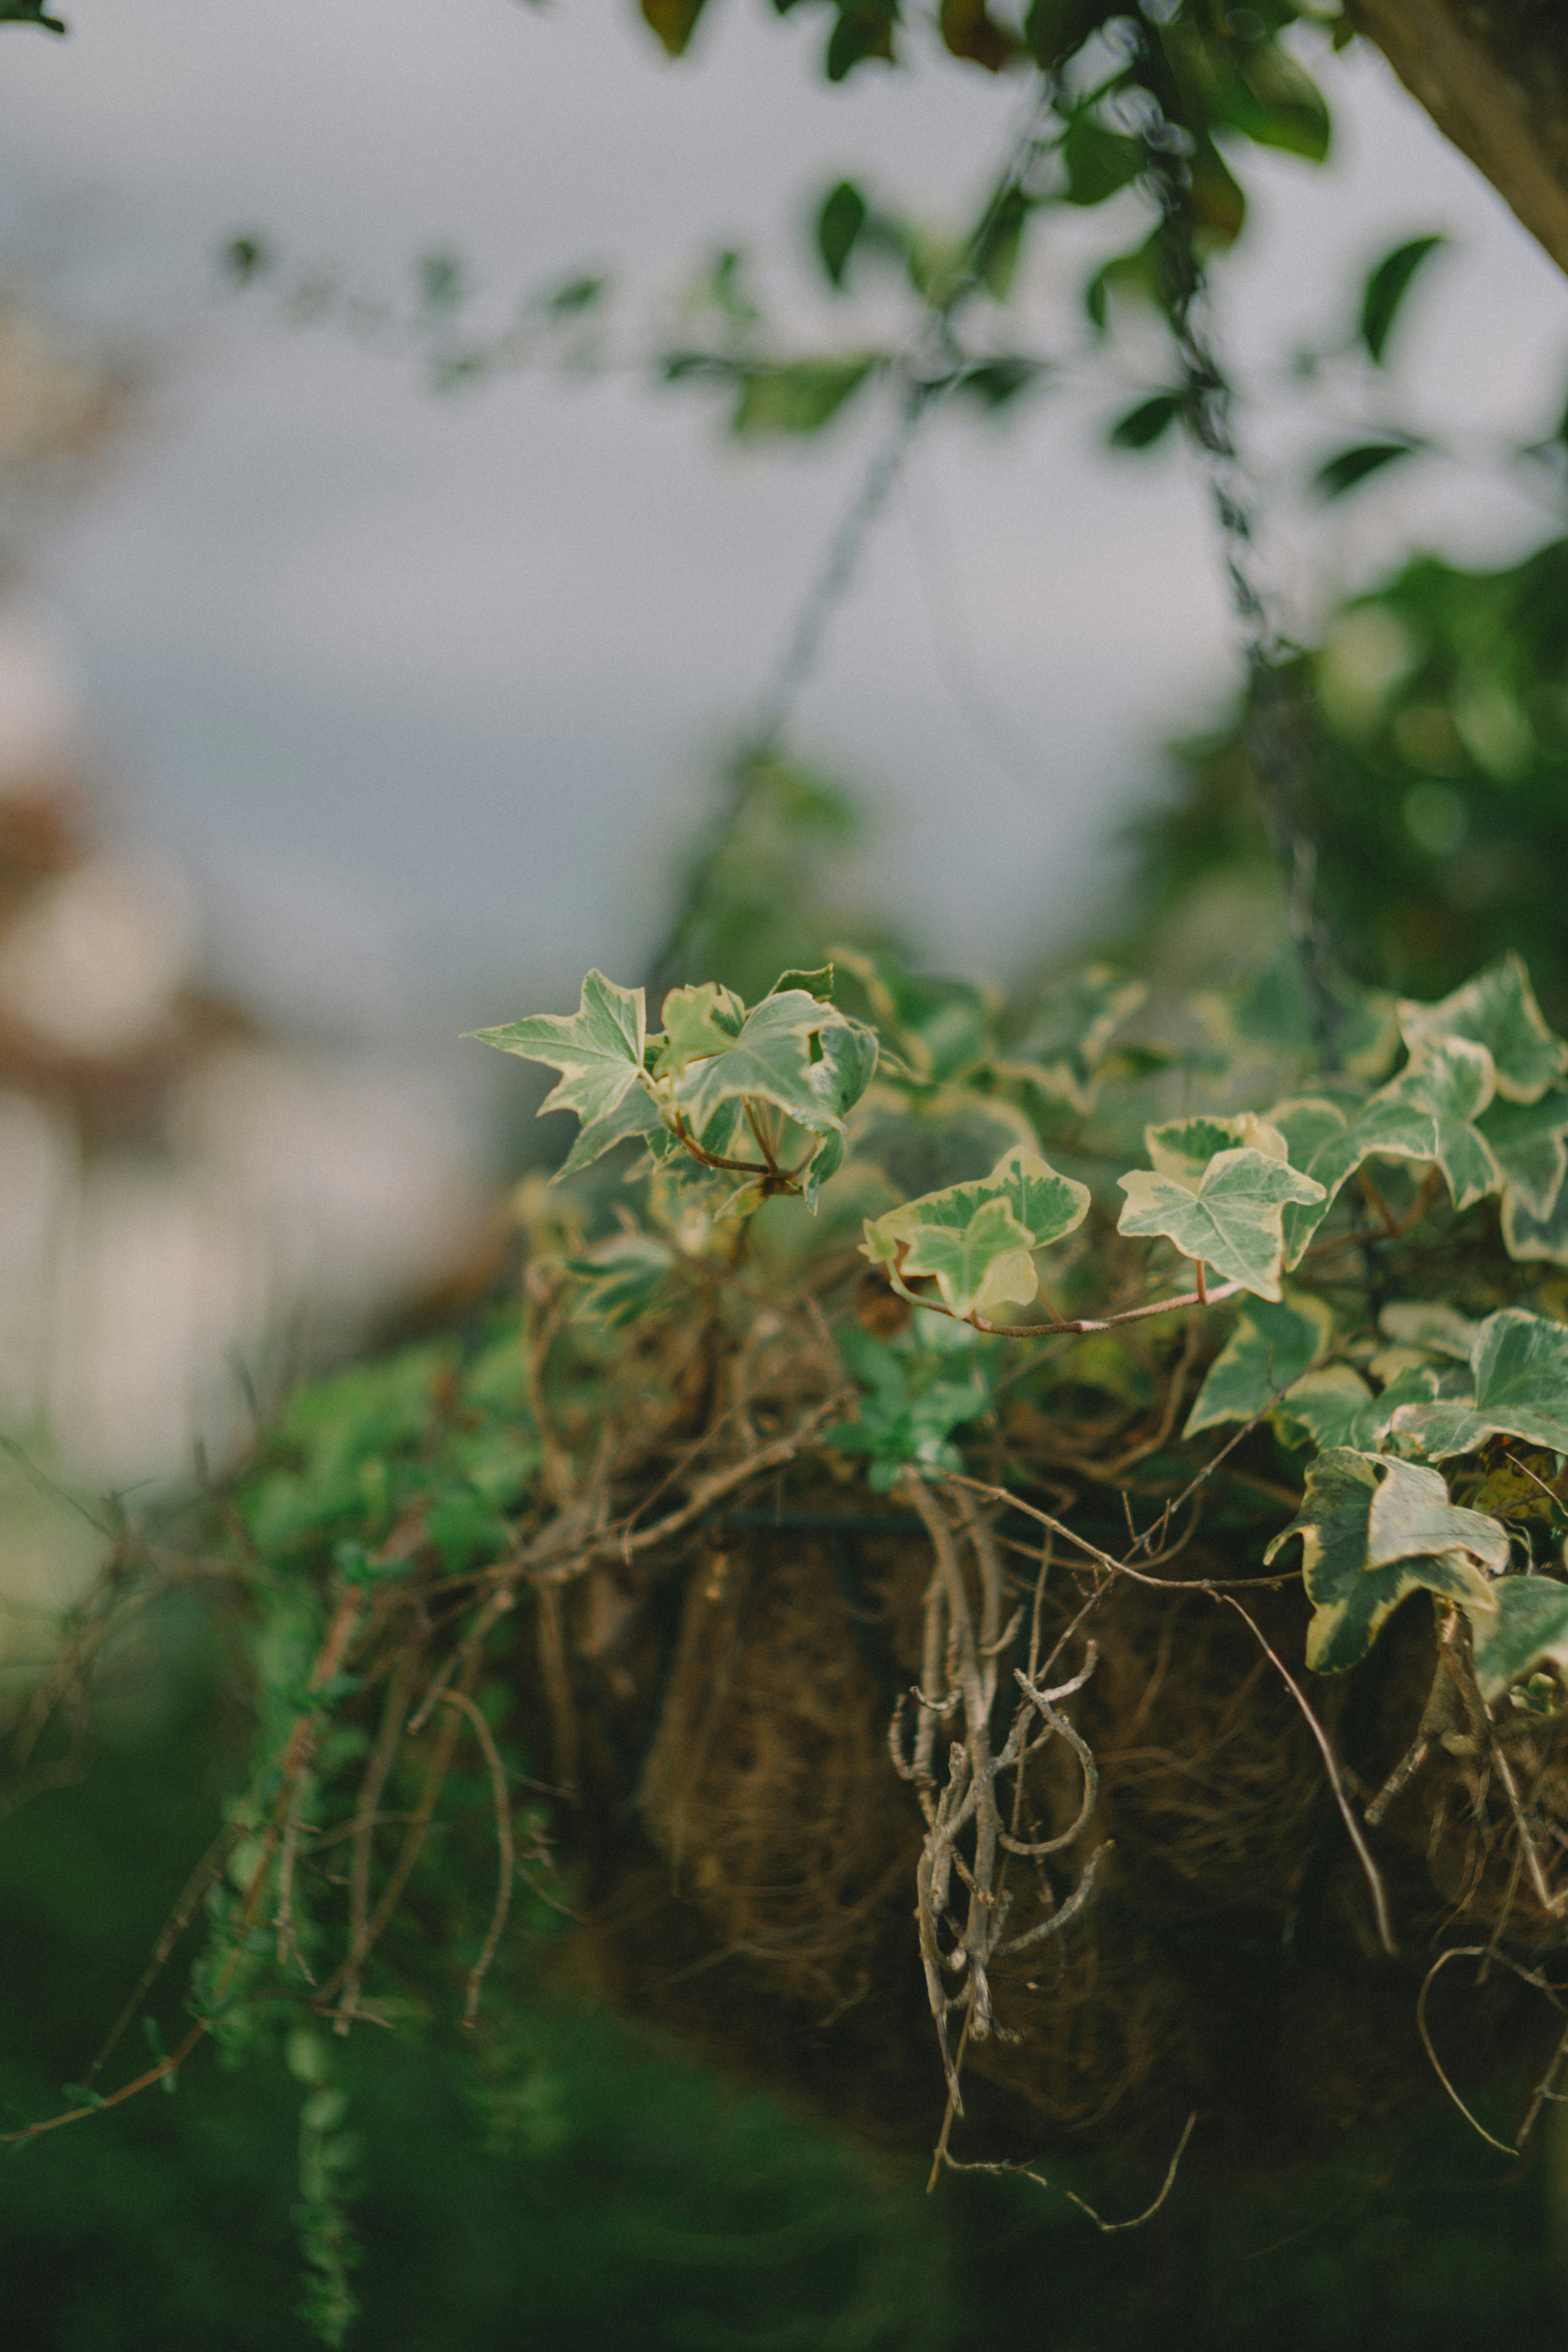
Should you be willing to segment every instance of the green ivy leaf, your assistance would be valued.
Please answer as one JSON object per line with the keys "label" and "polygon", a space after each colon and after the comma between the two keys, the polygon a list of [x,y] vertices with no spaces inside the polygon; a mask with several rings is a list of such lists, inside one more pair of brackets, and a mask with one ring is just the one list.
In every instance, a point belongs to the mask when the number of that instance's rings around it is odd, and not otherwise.
{"label": "green ivy leaf", "polygon": [[1005,1153],[987,1177],[932,1192],[865,1223],[862,1249],[873,1263],[934,1276],[944,1302],[954,1314],[994,1313],[1004,1305],[1026,1303],[1037,1294],[1037,1279],[1030,1253],[1062,1238],[1083,1223],[1091,1198],[1087,1187],[1060,1174],[1024,1146],[1015,1146]]}
{"label": "green ivy leaf", "polygon": [[1542,1223],[1551,1218],[1568,1172],[1568,1088],[1554,1086],[1533,1102],[1521,1103],[1497,1098],[1478,1120],[1478,1128],[1495,1160],[1503,1180],[1505,1219],[1510,1203],[1516,1204],[1529,1218]]}
{"label": "green ivy leaf", "polygon": [[1435,1112],[1391,1089],[1383,1089],[1348,1119],[1342,1107],[1323,1097],[1297,1097],[1273,1107],[1267,1118],[1287,1139],[1292,1163],[1312,1176],[1322,1188],[1321,1197],[1312,1204],[1288,1204],[1285,1211],[1286,1268],[1295,1267],[1345,1182],[1368,1159],[1384,1157],[1433,1162],[1437,1154],[1437,1123]]}
{"label": "green ivy leaf", "polygon": [[1251,1297],[1240,1309],[1231,1338],[1211,1365],[1187,1420],[1183,1434],[1189,1439],[1205,1430],[1233,1422],[1250,1422],[1269,1412],[1281,1394],[1306,1373],[1329,1347],[1334,1327],[1331,1312],[1323,1301],[1309,1296],[1288,1295],[1276,1304]]}
{"label": "green ivy leaf", "polygon": [[963,1227],[930,1223],[914,1226],[905,1251],[901,1271],[907,1278],[935,1277],[942,1297],[956,1316],[962,1317],[1008,1302],[1026,1303],[1035,1296],[1037,1284],[1030,1253],[1031,1235],[1002,1198],[984,1199]]}
{"label": "green ivy leaf", "polygon": [[642,1079],[646,1037],[645,992],[622,989],[595,970],[583,982],[578,1012],[571,1016],[533,1015],[504,1026],[470,1033],[479,1042],[557,1069],[561,1078],[541,1108],[541,1115],[551,1110],[575,1110],[585,1127],[616,1110],[631,1088]]}
{"label": "green ivy leaf", "polygon": [[1492,1099],[1496,1072],[1486,1046],[1454,1035],[1419,1038],[1408,1066],[1384,1092],[1434,1116],[1436,1142],[1432,1156],[1442,1171],[1456,1209],[1462,1210],[1501,1188],[1502,1174],[1486,1139],[1474,1122]]}
{"label": "green ivy leaf", "polygon": [[1389,253],[1369,274],[1363,289],[1359,329],[1360,337],[1373,363],[1381,365],[1393,327],[1417,271],[1428,257],[1449,242],[1444,236],[1434,234],[1408,241]]}
{"label": "green ivy leaf", "polygon": [[655,1078],[680,1077],[690,1062],[727,1050],[738,1037],[745,1018],[744,1002],[732,992],[712,982],[669,991],[663,1004],[663,1042],[652,1069]]}
{"label": "green ivy leaf", "polygon": [[1392,1302],[1383,1309],[1378,1320],[1381,1331],[1397,1346],[1420,1349],[1468,1366],[1479,1326],[1449,1305],[1440,1301]]}
{"label": "green ivy leaf", "polygon": [[1441,1475],[1394,1457],[1335,1447],[1321,1454],[1308,1471],[1304,1500],[1297,1517],[1268,1547],[1266,1565],[1297,1535],[1302,1538],[1305,1586],[1315,1608],[1307,1636],[1307,1664],[1317,1673],[1342,1672],[1364,1659],[1387,1616],[1412,1592],[1423,1588],[1460,1604],[1474,1620],[1490,1620],[1497,1603],[1483,1567],[1508,1563],[1508,1535],[1494,1519],[1451,1506]]}
{"label": "green ivy leaf", "polygon": [[1424,1043],[1457,1038],[1483,1046],[1492,1059],[1496,1093],[1510,1104],[1533,1104],[1568,1071],[1568,1043],[1552,1034],[1539,1008],[1522,959],[1510,953],[1447,997],[1433,1003],[1402,1000],[1398,1009],[1401,1028],[1413,1056]]}
{"label": "green ivy leaf", "polygon": [[637,1136],[656,1149],[668,1138],[656,1104],[641,1087],[634,1087],[615,1110],[581,1127],[567,1156],[551,1181],[557,1183],[590,1166],[616,1144]]}
{"label": "green ivy leaf", "polygon": [[1568,1673],[1568,1587],[1545,1576],[1518,1575],[1506,1578],[1492,1590],[1497,1611],[1483,1631],[1478,1630],[1473,1658],[1481,1698],[1489,1706],[1510,1686],[1548,1663]]}
{"label": "green ivy leaf", "polygon": [[902,1343],[886,1343],[854,1327],[840,1336],[840,1352],[864,1391],[856,1421],[837,1424],[823,1441],[838,1452],[870,1457],[867,1481],[878,1493],[890,1490],[910,1463],[927,1470],[963,1471],[963,1458],[949,1441],[951,1432],[989,1411],[992,1400],[984,1371],[987,1360],[968,1328],[923,1312],[915,1318],[915,1328]]}
{"label": "green ivy leaf", "polygon": [[1196,1187],[1212,1159],[1224,1150],[1247,1148],[1284,1163],[1289,1156],[1287,1139],[1277,1128],[1247,1112],[1230,1118],[1202,1115],[1145,1127],[1144,1140],[1155,1172],[1173,1177],[1190,1187]]}
{"label": "green ivy leaf", "polygon": [[[863,1087],[875,1066],[876,1044],[870,1033],[805,991],[793,989],[768,997],[748,1013],[733,1036],[713,1025],[721,1043],[702,1059],[693,1061],[679,1077],[662,1083],[673,1108],[683,1113],[699,1136],[723,1104],[744,1097],[773,1104],[811,1132],[842,1129],[844,1111]],[[820,1038],[823,1060],[814,1064],[810,1046]],[[837,1034],[829,1059],[828,1033],[857,1033],[848,1038]]]}
{"label": "green ivy leaf", "polygon": [[1218,1151],[1196,1181],[1158,1171],[1133,1171],[1116,1180],[1128,1197],[1117,1228],[1127,1234],[1167,1237],[1187,1256],[1212,1266],[1217,1274],[1269,1300],[1279,1301],[1283,1241],[1280,1214],[1288,1202],[1313,1202],[1322,1198],[1322,1187],[1284,1161],[1250,1147]]}
{"label": "green ivy leaf", "polygon": [[1471,1357],[1475,1388],[1474,1402],[1445,1402],[1405,1406],[1395,1416],[1394,1428],[1436,1461],[1472,1451],[1497,1434],[1513,1435],[1561,1454],[1568,1454],[1568,1326],[1520,1308],[1506,1308],[1487,1318],[1479,1328]]}
{"label": "green ivy leaf", "polygon": [[1568,1183],[1564,1183],[1549,1215],[1535,1217],[1521,1196],[1510,1188],[1504,1192],[1501,1226],[1506,1247],[1512,1257],[1522,1262],[1548,1262],[1568,1266]]}

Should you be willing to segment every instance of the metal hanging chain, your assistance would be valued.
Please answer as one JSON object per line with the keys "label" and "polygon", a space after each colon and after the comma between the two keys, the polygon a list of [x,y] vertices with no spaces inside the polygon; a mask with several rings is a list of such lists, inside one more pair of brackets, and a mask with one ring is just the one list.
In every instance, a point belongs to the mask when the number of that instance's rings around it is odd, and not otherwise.
{"label": "metal hanging chain", "polygon": [[955,276],[924,301],[921,322],[894,366],[902,387],[894,417],[829,541],[825,559],[798,608],[775,667],[724,772],[722,795],[702,845],[689,867],[679,905],[650,967],[653,986],[670,984],[698,929],[719,863],[779,747],[800,696],[818,667],[832,620],[856,581],[870,534],[884,512],[914,441],[961,379],[963,357],[952,331],[955,313],[982,281],[993,236],[1010,204],[1026,192],[1042,160],[1060,137],[1057,108],[1060,87],[1055,76],[1041,72]]}
{"label": "metal hanging chain", "polygon": [[[1239,636],[1247,683],[1246,746],[1261,787],[1262,811],[1286,888],[1289,928],[1323,1059],[1331,1067],[1344,1008],[1330,983],[1332,945],[1314,897],[1318,852],[1302,817],[1313,765],[1315,730],[1291,667],[1301,651],[1279,623],[1278,596],[1264,574],[1252,487],[1234,430],[1236,394],[1220,360],[1207,278],[1196,251],[1191,206],[1190,134],[1168,120],[1155,93],[1141,81],[1123,91],[1115,102],[1127,130],[1142,140],[1149,159],[1147,181],[1160,205],[1161,291],[1184,382],[1183,422],[1202,469],[1218,536],[1224,572]],[[1129,37],[1131,56],[1152,64],[1148,35],[1141,27]]]}

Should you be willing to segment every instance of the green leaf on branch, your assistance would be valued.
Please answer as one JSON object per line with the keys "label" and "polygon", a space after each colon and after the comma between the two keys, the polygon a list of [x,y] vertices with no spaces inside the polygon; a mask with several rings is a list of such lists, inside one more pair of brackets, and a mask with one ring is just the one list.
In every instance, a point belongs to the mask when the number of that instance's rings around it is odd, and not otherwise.
{"label": "green leaf on branch", "polygon": [[1479,1326],[1443,1301],[1393,1302],[1380,1312],[1379,1326],[1383,1333],[1398,1347],[1414,1348],[1468,1365]]}
{"label": "green leaf on branch", "polygon": [[1419,453],[1426,445],[1413,437],[1352,446],[1323,462],[1311,478],[1312,493],[1324,504],[1344,495],[1396,461]]}
{"label": "green leaf on branch", "polygon": [[641,12],[645,20],[662,44],[668,55],[678,58],[684,54],[703,8],[706,0],[641,0]]}
{"label": "green leaf on branch", "polygon": [[[722,1105],[743,1097],[772,1104],[813,1133],[841,1129],[845,1111],[862,1090],[875,1066],[876,1045],[871,1034],[804,990],[790,989],[770,996],[749,1012],[733,1035],[725,1033],[721,1021],[712,1025],[719,1041],[704,1058],[692,1061],[679,1077],[660,1083],[672,1108],[682,1114],[699,1136]],[[829,1059],[828,1033],[852,1033],[849,1038],[837,1034]],[[811,1048],[820,1039],[819,1059]]]}
{"label": "green leaf on branch", "polygon": [[1509,1103],[1533,1104],[1568,1071],[1568,1044],[1551,1031],[1537,1003],[1523,961],[1516,954],[1509,954],[1456,992],[1436,1003],[1401,1001],[1398,1009],[1401,1030],[1413,1056],[1423,1044],[1456,1037],[1483,1046],[1491,1058],[1497,1093]]}
{"label": "green leaf on branch", "polygon": [[1432,234],[1406,242],[1387,255],[1369,274],[1363,289],[1359,328],[1360,337],[1373,363],[1382,365],[1390,334],[1418,270],[1428,257],[1449,242],[1443,235]]}
{"label": "green leaf on branch", "polygon": [[843,290],[849,258],[867,222],[869,210],[866,197],[855,183],[845,179],[831,189],[822,204],[816,227],[816,245],[829,282],[837,290]]}
{"label": "green leaf on branch", "polygon": [[1246,1148],[1284,1163],[1290,1157],[1286,1139],[1277,1128],[1247,1112],[1230,1118],[1201,1115],[1145,1127],[1144,1140],[1155,1172],[1173,1177],[1190,1187],[1196,1187],[1212,1159],[1225,1150]]}
{"label": "green leaf on branch", "polygon": [[618,1143],[638,1137],[657,1150],[668,1135],[652,1097],[639,1086],[632,1088],[615,1110],[581,1127],[570,1151],[552,1181],[561,1181],[591,1165]]}
{"label": "green leaf on branch", "polygon": [[43,0],[0,0],[0,23],[8,22],[33,24],[58,36],[65,36],[68,27],[63,20],[47,13]]}
{"label": "green leaf on branch", "polygon": [[987,1177],[932,1192],[865,1223],[862,1251],[874,1264],[934,1278],[945,1305],[954,1315],[993,1314],[1005,1306],[1027,1304],[1039,1287],[1031,1253],[1075,1231],[1087,1213],[1090,1196],[1087,1186],[1060,1175],[1036,1154],[1017,1145],[1005,1153]]}
{"label": "green leaf on branch", "polygon": [[985,1199],[963,1228],[931,1223],[915,1226],[904,1252],[901,1270],[906,1278],[934,1277],[943,1299],[955,1315],[962,1317],[1010,1302],[1024,1304],[1034,1297],[1038,1285],[1030,1255],[1031,1235],[1000,1196]]}
{"label": "green leaf on branch", "polygon": [[625,990],[594,970],[583,982],[578,1013],[570,1016],[535,1015],[504,1026],[470,1033],[479,1042],[554,1068],[561,1074],[559,1080],[540,1110],[576,1110],[584,1127],[613,1113],[643,1076],[646,1022],[645,992]]}
{"label": "green leaf on branch", "polygon": [[1298,1517],[1269,1544],[1264,1561],[1268,1565],[1294,1536],[1302,1538],[1305,1586],[1316,1610],[1308,1628],[1307,1664],[1319,1673],[1343,1671],[1364,1659],[1384,1622],[1411,1592],[1424,1588],[1461,1605],[1475,1622],[1488,1622],[1496,1612],[1496,1596],[1484,1570],[1506,1567],[1510,1549],[1506,1532],[1495,1519],[1451,1506],[1441,1475],[1391,1456],[1337,1447],[1321,1454],[1308,1471],[1305,1496]]}
{"label": "green leaf on branch", "polygon": [[972,1331],[933,1315],[918,1314],[913,1329],[900,1342],[887,1343],[853,1326],[839,1337],[840,1352],[863,1390],[857,1420],[836,1425],[824,1441],[837,1452],[870,1457],[867,1481],[876,1492],[889,1492],[910,1464],[926,1470],[963,1471],[963,1457],[949,1441],[951,1431],[986,1413],[993,1402],[984,1372],[989,1355],[974,1345]]}
{"label": "green leaf on branch", "polygon": [[1109,429],[1107,438],[1110,446],[1124,450],[1142,451],[1153,446],[1179,417],[1184,404],[1184,395],[1173,392],[1156,394],[1122,415]]}
{"label": "green leaf on branch", "polygon": [[1321,1197],[1311,1204],[1288,1204],[1285,1212],[1286,1268],[1295,1267],[1346,1181],[1369,1159],[1384,1157],[1421,1161],[1435,1161],[1437,1151],[1437,1120],[1434,1112],[1388,1087],[1373,1097],[1349,1120],[1341,1107],[1324,1097],[1295,1097],[1273,1107],[1267,1118],[1285,1135],[1293,1164],[1312,1176],[1323,1187]]}
{"label": "green leaf on branch", "polygon": [[1444,1175],[1456,1210],[1462,1210],[1501,1188],[1501,1171],[1484,1137],[1473,1122],[1491,1101],[1496,1079],[1491,1056],[1484,1046],[1457,1036],[1419,1038],[1407,1067],[1384,1092],[1432,1114],[1435,1126],[1433,1158]]}
{"label": "green leaf on branch", "polygon": [[1548,1664],[1568,1674],[1568,1586],[1543,1576],[1508,1576],[1493,1589],[1497,1612],[1477,1634],[1473,1657],[1482,1701],[1490,1706],[1510,1685]]}
{"label": "green leaf on branch", "polygon": [[740,394],[731,419],[731,430],[740,438],[790,435],[808,436],[821,430],[838,415],[879,363],[876,353],[840,360],[808,360],[772,366],[746,366],[740,370]]}
{"label": "green leaf on branch", "polygon": [[1506,1308],[1487,1318],[1478,1328],[1471,1359],[1475,1385],[1474,1402],[1443,1402],[1405,1406],[1395,1415],[1394,1429],[1436,1461],[1473,1451],[1495,1435],[1511,1435],[1560,1454],[1568,1454],[1568,1326],[1520,1308]]}
{"label": "green leaf on branch", "polygon": [[1097,205],[1136,180],[1148,168],[1148,157],[1142,141],[1103,127],[1088,114],[1080,114],[1069,126],[1058,150],[1067,173],[1066,201],[1079,206]]}
{"label": "green leaf on branch", "polygon": [[1279,1274],[1283,1252],[1282,1211],[1288,1202],[1314,1203],[1322,1198],[1322,1186],[1282,1160],[1253,1148],[1222,1150],[1211,1159],[1199,1180],[1160,1171],[1134,1171],[1117,1179],[1127,1198],[1117,1229],[1127,1234],[1167,1237],[1187,1257],[1212,1266],[1219,1276],[1274,1302],[1280,1298]]}
{"label": "green leaf on branch", "polygon": [[1568,1089],[1555,1086],[1531,1103],[1510,1102],[1499,1097],[1478,1119],[1477,1126],[1502,1176],[1505,1223],[1511,1205],[1540,1224],[1551,1218],[1568,1174]]}
{"label": "green leaf on branch", "polygon": [[1269,1412],[1283,1392],[1308,1372],[1328,1348],[1334,1329],[1331,1312],[1323,1301],[1310,1296],[1290,1294],[1276,1304],[1250,1297],[1239,1311],[1235,1330],[1211,1366],[1184,1426],[1184,1438],[1231,1422],[1251,1422]]}
{"label": "green leaf on branch", "polygon": [[1512,1258],[1523,1262],[1549,1262],[1568,1267],[1568,1183],[1564,1183],[1550,1213],[1543,1217],[1534,1216],[1521,1196],[1510,1188],[1504,1192],[1501,1228],[1506,1247]]}
{"label": "green leaf on branch", "polygon": [[680,1077],[690,1062],[727,1050],[738,1037],[746,1016],[743,1002],[734,992],[711,982],[671,990],[664,1000],[662,1041],[650,1040],[660,1048],[652,1068],[655,1078]]}

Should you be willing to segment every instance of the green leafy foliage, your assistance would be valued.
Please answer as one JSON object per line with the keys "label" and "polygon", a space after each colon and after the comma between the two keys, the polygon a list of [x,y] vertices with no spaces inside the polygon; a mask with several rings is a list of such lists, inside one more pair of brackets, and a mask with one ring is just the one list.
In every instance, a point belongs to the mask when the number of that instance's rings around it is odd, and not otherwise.
{"label": "green leafy foliage", "polygon": [[1301,1538],[1306,1591],[1315,1605],[1307,1642],[1308,1664],[1321,1673],[1343,1671],[1363,1660],[1388,1616],[1413,1592],[1423,1588],[1459,1605],[1477,1622],[1495,1613],[1494,1592],[1485,1571],[1507,1566],[1508,1535],[1493,1519],[1451,1506],[1442,1476],[1389,1456],[1335,1447],[1324,1453],[1309,1467],[1306,1496],[1300,1514],[1270,1544],[1264,1559],[1269,1564],[1291,1538]]}
{"label": "green leafy foliage", "polygon": [[1545,1577],[1510,1577],[1494,1589],[1495,1613],[1478,1628],[1475,1660],[1478,1685],[1483,1700],[1493,1705],[1510,1685],[1519,1684],[1547,1664],[1568,1675],[1568,1587]]}
{"label": "green leafy foliage", "polygon": [[1486,1318],[1476,1333],[1471,1358],[1474,1386],[1473,1400],[1406,1405],[1396,1415],[1395,1429],[1434,1461],[1468,1453],[1498,1435],[1512,1436],[1568,1454],[1568,1326],[1523,1309],[1508,1307]]}
{"label": "green leafy foliage", "polygon": [[1036,1297],[1039,1283],[1031,1253],[1064,1238],[1083,1222],[1089,1202],[1089,1188],[1058,1173],[1036,1154],[1015,1146],[984,1179],[923,1196],[877,1220],[866,1220],[864,1249],[873,1265],[890,1266],[900,1278],[933,1277],[944,1304],[954,1316],[992,1315],[1006,1306],[1026,1304]]}
{"label": "green leafy foliage", "polygon": [[1321,463],[1312,478],[1312,489],[1319,499],[1326,503],[1341,498],[1396,462],[1418,454],[1423,445],[1411,437],[1357,444],[1338,452]]}
{"label": "green leafy foliage", "polygon": [[1116,1180],[1128,1197],[1118,1227],[1125,1234],[1164,1236],[1187,1256],[1267,1299],[1278,1300],[1284,1244],[1281,1220],[1285,1203],[1321,1202],[1324,1188],[1283,1160],[1249,1147],[1216,1151],[1199,1176],[1134,1170]]}
{"label": "green leafy foliage", "polygon": [[1324,1355],[1332,1336],[1333,1318],[1326,1303],[1310,1296],[1285,1295],[1276,1303],[1250,1297],[1238,1315],[1233,1333],[1212,1363],[1187,1419],[1184,1433],[1188,1439],[1209,1428],[1261,1418]]}
{"label": "green leafy foliage", "polygon": [[44,0],[0,0],[0,22],[33,24],[58,36],[64,36],[68,28],[64,20],[47,14]]}
{"label": "green leafy foliage", "polygon": [[1431,234],[1406,242],[1393,250],[1370,272],[1363,290],[1359,328],[1361,339],[1373,365],[1383,365],[1387,343],[1411,285],[1423,264],[1449,241],[1441,235]]}
{"label": "green leafy foliage", "polygon": [[541,1107],[541,1115],[549,1110],[576,1110],[584,1129],[616,1111],[643,1075],[646,1022],[644,992],[625,990],[595,971],[583,982],[578,1012],[571,1016],[539,1015],[474,1034],[479,1041],[508,1053],[545,1064],[560,1072],[559,1081]]}
{"label": "green leafy foliage", "polygon": [[983,1417],[992,1408],[987,1371],[994,1358],[962,1326],[922,1312],[903,1339],[888,1343],[855,1328],[842,1334],[839,1346],[847,1365],[863,1389],[856,1420],[835,1425],[825,1442],[842,1454],[866,1457],[868,1484],[878,1493],[889,1492],[910,1466],[932,1474],[963,1468],[963,1456],[952,1441],[952,1432]]}
{"label": "green leafy foliage", "polygon": [[1180,416],[1185,403],[1183,394],[1161,393],[1137,404],[1113,423],[1106,435],[1110,447],[1141,452],[1156,445]]}

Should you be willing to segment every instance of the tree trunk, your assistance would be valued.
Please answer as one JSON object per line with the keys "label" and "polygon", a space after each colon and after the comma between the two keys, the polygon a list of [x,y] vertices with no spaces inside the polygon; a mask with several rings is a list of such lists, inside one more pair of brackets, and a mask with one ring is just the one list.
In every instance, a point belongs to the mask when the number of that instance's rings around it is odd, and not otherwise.
{"label": "tree trunk", "polygon": [[1397,74],[1447,138],[1470,158],[1561,268],[1568,273],[1568,0],[1348,0],[1348,14],[1356,29],[1381,49]]}

